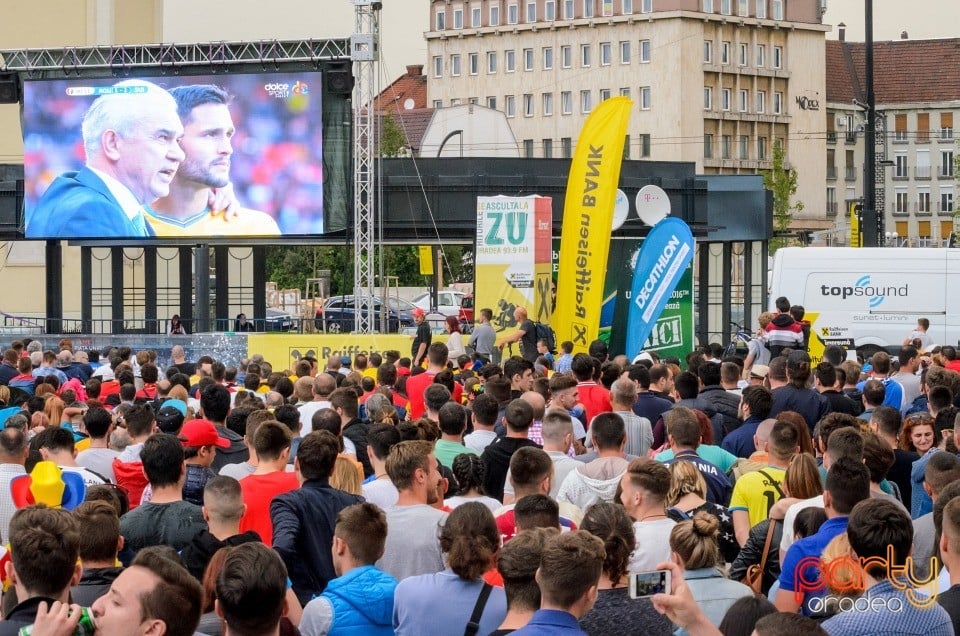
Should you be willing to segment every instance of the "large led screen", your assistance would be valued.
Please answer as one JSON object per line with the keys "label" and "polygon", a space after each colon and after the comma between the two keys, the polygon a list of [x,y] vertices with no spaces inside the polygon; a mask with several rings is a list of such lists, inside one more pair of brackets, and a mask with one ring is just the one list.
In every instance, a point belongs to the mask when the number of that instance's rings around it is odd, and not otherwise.
{"label": "large led screen", "polygon": [[29,239],[104,239],[242,237],[313,235],[343,228],[345,213],[340,210],[334,223],[326,212],[322,72],[306,72],[163,76],[135,78],[29,80],[24,83],[22,116],[25,153],[25,237]]}

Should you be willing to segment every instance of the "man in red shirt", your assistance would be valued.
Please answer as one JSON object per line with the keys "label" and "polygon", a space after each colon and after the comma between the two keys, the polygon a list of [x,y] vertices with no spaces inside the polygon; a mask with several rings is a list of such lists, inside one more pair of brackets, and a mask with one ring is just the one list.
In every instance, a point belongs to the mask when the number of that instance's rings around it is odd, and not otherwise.
{"label": "man in red shirt", "polygon": [[426,372],[410,376],[406,383],[406,390],[410,405],[410,417],[415,420],[423,416],[425,412],[424,392],[429,385],[433,383],[435,376],[444,369],[448,359],[448,348],[444,343],[434,342],[427,349],[427,358],[428,364]]}
{"label": "man in red shirt", "polygon": [[612,411],[609,391],[594,381],[594,359],[587,354],[580,353],[575,356],[571,365],[571,369],[578,382],[579,400],[586,412],[586,423],[588,427],[593,418],[598,414]]}
{"label": "man in red shirt", "polygon": [[290,453],[292,434],[288,428],[275,420],[268,420],[259,426],[254,435],[253,444],[258,460],[258,465],[253,473],[240,480],[242,498],[248,509],[240,521],[239,533],[252,530],[258,533],[267,547],[272,545],[273,529],[270,511],[270,505],[274,497],[298,488],[299,483],[294,472],[286,472]]}

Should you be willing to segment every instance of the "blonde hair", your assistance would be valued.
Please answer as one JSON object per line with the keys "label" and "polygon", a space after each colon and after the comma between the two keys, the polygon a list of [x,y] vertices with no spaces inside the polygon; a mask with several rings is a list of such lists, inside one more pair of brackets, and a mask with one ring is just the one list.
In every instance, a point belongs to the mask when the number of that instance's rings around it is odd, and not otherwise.
{"label": "blonde hair", "polygon": [[65,408],[65,403],[59,397],[53,396],[47,399],[45,403],[43,412],[47,416],[50,425],[59,426],[63,420],[63,412]]}
{"label": "blonde hair", "polygon": [[[830,574],[827,584],[832,595],[842,596],[854,598],[859,597],[863,592],[863,574],[859,567],[858,562],[850,557],[850,545],[847,534],[844,532],[830,541],[822,553],[821,558],[825,572],[829,568]],[[841,558],[842,561],[830,567],[830,562]]]}
{"label": "blonde hair", "polygon": [[676,460],[670,464],[671,484],[665,502],[668,507],[676,505],[683,496],[692,493],[704,499],[706,498],[706,483],[698,468],[692,462],[681,460]]}
{"label": "blonde hair", "polygon": [[683,562],[683,567],[687,570],[691,570],[716,567],[720,561],[718,541],[719,520],[714,516],[701,510],[695,514],[691,520],[681,522],[675,525],[671,531],[669,541],[671,550],[677,554]]}
{"label": "blonde hair", "polygon": [[356,465],[354,461],[340,454],[336,459],[334,470],[329,481],[331,486],[335,489],[347,492],[354,495],[362,495],[362,486]]}

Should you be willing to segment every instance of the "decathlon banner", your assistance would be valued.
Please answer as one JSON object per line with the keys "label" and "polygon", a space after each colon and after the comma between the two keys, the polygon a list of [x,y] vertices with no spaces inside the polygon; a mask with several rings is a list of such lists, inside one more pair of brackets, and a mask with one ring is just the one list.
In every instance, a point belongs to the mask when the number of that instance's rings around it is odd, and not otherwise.
{"label": "decathlon banner", "polygon": [[693,258],[695,244],[691,231],[685,222],[675,217],[668,217],[655,225],[642,244],[637,261],[631,292],[631,303],[627,325],[626,355],[631,358],[638,354],[647,340],[677,285]]}
{"label": "decathlon banner", "polygon": [[475,257],[474,298],[475,316],[479,320],[479,309],[490,308],[493,313],[492,325],[499,338],[511,335],[518,327],[513,311],[519,306],[526,307],[530,320],[550,323],[552,198],[533,195],[525,197],[477,197],[477,227]]}
{"label": "decathlon banner", "polygon": [[574,352],[588,352],[589,343],[598,336],[615,202],[625,140],[632,101],[624,96],[604,100],[589,116],[581,131],[570,169],[567,183],[559,260],[556,304],[552,324],[558,342],[571,341],[574,345]]}

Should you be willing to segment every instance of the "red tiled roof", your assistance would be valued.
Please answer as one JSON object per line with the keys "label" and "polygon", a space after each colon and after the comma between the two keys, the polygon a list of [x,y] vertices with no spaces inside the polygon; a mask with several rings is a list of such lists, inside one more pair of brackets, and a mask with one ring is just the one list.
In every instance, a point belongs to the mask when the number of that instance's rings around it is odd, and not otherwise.
{"label": "red tiled roof", "polygon": [[[876,104],[890,104],[960,100],[960,38],[928,40],[905,40],[876,42],[874,46],[874,78]],[[826,40],[826,90],[828,102],[850,103],[854,99],[866,101],[864,86],[865,44],[861,42],[845,42]]]}
{"label": "red tiled roof", "polygon": [[391,113],[394,121],[404,133],[407,141],[407,145],[411,148],[415,154],[419,154],[420,149],[423,137],[430,122],[433,116],[435,109],[431,108],[417,108],[408,110],[400,109]]}
{"label": "red tiled roof", "polygon": [[410,110],[405,107],[408,100],[412,100],[412,109],[422,109],[427,107],[427,77],[423,73],[423,65],[412,65],[407,67],[407,72],[392,83],[375,98],[375,108],[378,112],[389,111]]}

